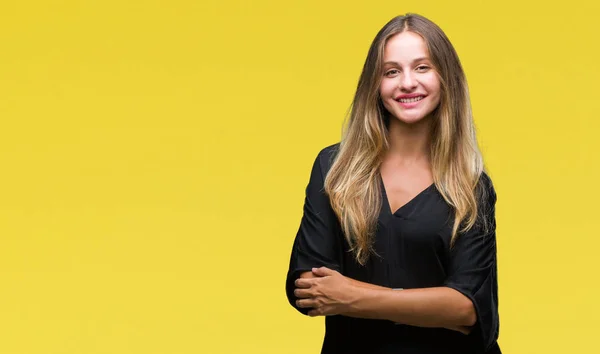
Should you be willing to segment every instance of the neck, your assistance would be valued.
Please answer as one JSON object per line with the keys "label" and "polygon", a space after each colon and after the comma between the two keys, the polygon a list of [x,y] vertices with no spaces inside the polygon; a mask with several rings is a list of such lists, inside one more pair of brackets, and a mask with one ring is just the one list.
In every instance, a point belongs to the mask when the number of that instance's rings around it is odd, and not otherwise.
{"label": "neck", "polygon": [[430,135],[432,118],[428,116],[413,124],[406,124],[394,117],[390,117],[389,130],[389,138],[390,146],[386,156],[395,160],[398,159],[405,161],[418,161],[429,160],[430,150]]}

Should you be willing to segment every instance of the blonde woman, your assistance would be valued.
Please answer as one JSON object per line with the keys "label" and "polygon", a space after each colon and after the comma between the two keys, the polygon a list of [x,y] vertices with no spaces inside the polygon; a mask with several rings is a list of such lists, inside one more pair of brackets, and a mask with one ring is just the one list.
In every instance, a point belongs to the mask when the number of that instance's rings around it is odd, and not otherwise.
{"label": "blonde woman", "polygon": [[315,159],[306,192],[303,217],[293,245],[286,285],[287,296],[292,306],[308,316],[325,316],[326,331],[322,350],[324,354],[343,353],[420,353],[500,353],[497,341],[499,329],[495,224],[496,195],[491,180],[485,172],[474,129],[466,80],[458,57],[451,43],[439,27],[421,15],[409,14],[392,19],[379,31],[368,52],[341,142],[324,148]]}

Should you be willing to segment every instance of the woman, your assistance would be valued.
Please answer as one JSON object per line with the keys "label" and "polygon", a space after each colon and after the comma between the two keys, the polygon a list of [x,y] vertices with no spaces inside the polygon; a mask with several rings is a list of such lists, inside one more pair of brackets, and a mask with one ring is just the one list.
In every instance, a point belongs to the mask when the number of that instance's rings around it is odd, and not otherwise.
{"label": "woman", "polygon": [[293,246],[286,284],[287,296],[292,306],[308,316],[326,316],[326,331],[322,353],[500,353],[497,341],[499,331],[495,225],[495,192],[490,178],[483,170],[483,161],[477,145],[465,75],[453,46],[439,27],[422,16],[408,14],[393,19],[380,30],[370,48],[356,91],[349,120],[340,143],[324,148],[316,158],[307,188],[302,220]]}

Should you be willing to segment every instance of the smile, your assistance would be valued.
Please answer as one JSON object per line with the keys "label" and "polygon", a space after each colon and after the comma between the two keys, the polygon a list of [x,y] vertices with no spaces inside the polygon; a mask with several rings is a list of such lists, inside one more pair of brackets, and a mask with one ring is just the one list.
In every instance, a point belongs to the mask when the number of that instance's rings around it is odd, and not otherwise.
{"label": "smile", "polygon": [[401,103],[411,103],[416,102],[421,100],[426,97],[424,96],[417,96],[419,97],[407,98],[402,98],[395,100]]}

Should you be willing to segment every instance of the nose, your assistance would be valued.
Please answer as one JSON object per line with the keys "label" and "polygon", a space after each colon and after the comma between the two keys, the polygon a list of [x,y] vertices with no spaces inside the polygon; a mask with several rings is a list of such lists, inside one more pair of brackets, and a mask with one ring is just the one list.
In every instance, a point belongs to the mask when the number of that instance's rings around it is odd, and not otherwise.
{"label": "nose", "polygon": [[415,89],[417,85],[417,81],[414,75],[409,71],[409,72],[404,73],[401,77],[399,85],[400,89],[404,91],[411,91]]}

